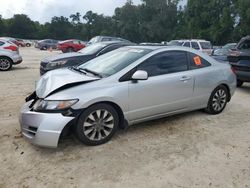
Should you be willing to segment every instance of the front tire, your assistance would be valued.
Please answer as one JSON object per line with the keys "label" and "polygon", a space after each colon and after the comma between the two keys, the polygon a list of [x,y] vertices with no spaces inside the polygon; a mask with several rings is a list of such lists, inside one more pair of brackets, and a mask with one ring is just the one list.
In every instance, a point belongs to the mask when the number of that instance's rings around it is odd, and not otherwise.
{"label": "front tire", "polygon": [[229,92],[227,88],[223,85],[221,85],[216,88],[215,89],[212,93],[209,100],[207,107],[205,110],[207,113],[215,115],[216,114],[218,114],[222,112],[226,106],[229,98]]}
{"label": "front tire", "polygon": [[110,105],[100,103],[102,104],[97,104],[90,107],[85,110],[81,115],[76,125],[75,130],[75,134],[79,140],[83,143],[87,145],[93,146],[103,144],[109,141],[115,133],[117,131],[119,123],[119,118],[118,114],[114,108]]}
{"label": "front tire", "polygon": [[13,64],[12,60],[6,57],[0,57],[0,71],[7,71],[11,69],[12,68],[12,64]]}
{"label": "front tire", "polygon": [[69,53],[74,52],[74,49],[70,47],[71,48],[67,48],[66,52]]}
{"label": "front tire", "polygon": [[39,49],[41,50],[47,50],[49,48],[46,46],[44,46]]}

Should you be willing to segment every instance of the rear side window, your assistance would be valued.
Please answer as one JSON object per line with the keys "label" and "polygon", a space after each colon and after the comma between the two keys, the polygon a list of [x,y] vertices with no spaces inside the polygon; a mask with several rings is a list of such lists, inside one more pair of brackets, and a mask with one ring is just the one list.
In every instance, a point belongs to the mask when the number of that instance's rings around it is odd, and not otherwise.
{"label": "rear side window", "polygon": [[201,49],[200,48],[197,42],[191,42],[192,46],[192,48],[196,49],[197,50]]}
{"label": "rear side window", "polygon": [[203,50],[204,49],[212,49],[212,46],[210,42],[200,42],[200,44]]}
{"label": "rear side window", "polygon": [[190,69],[197,69],[207,67],[212,65],[207,61],[198,55],[193,53],[189,53],[190,65]]}
{"label": "rear side window", "polygon": [[186,47],[191,47],[191,46],[190,42],[186,42],[182,45]]}
{"label": "rear side window", "polygon": [[4,45],[4,42],[0,41],[0,46]]}
{"label": "rear side window", "polygon": [[143,70],[148,72],[149,77],[161,75],[166,74],[179,72],[188,70],[188,64],[187,59],[186,52],[178,51],[170,51],[168,52],[163,52],[153,56],[145,61],[137,67],[137,70]]}

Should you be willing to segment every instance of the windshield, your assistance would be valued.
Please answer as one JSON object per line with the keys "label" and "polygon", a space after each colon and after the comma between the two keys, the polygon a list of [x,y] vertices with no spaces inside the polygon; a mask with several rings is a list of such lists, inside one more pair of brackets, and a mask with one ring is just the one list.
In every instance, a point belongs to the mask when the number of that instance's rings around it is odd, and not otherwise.
{"label": "windshield", "polygon": [[235,48],[236,44],[226,44],[226,45],[221,48],[223,49],[231,49]]}
{"label": "windshield", "polygon": [[212,49],[212,46],[210,42],[200,42],[200,44],[203,50],[204,49]]}
{"label": "windshield", "polygon": [[107,45],[102,43],[95,43],[97,44],[93,44],[86,47],[79,51],[78,52],[82,53],[84,55],[90,55],[94,54],[98,52]]}
{"label": "windshield", "polygon": [[104,76],[110,76],[118,72],[137,60],[152,51],[148,49],[128,48],[124,47],[110,52],[94,59],[89,61],[89,62],[79,66],[78,68],[85,69],[86,69]]}
{"label": "windshield", "polygon": [[93,38],[88,42],[89,44],[96,43],[98,39],[98,37],[95,37]]}

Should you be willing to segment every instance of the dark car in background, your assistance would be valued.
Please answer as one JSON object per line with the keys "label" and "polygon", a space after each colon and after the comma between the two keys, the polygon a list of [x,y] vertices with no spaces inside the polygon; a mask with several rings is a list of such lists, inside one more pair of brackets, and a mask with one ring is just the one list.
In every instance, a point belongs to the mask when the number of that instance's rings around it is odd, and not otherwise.
{"label": "dark car in background", "polygon": [[53,49],[57,49],[58,43],[58,41],[53,39],[45,39],[43,40],[37,41],[35,45],[35,47],[40,49],[41,50],[46,50],[51,48]]}
{"label": "dark car in background", "polygon": [[82,49],[86,46],[86,43],[80,40],[74,39],[70,39],[68,40],[62,41],[58,43],[58,47],[56,47],[64,53],[71,52],[76,52]]}
{"label": "dark car in background", "polygon": [[231,50],[228,56],[228,60],[229,62],[235,70],[236,71],[237,79],[237,85],[238,87],[242,86],[244,82],[250,82],[250,36],[246,36],[241,39],[234,49]]}
{"label": "dark car in background", "polygon": [[212,57],[217,60],[220,61],[228,61],[228,58],[227,58],[232,48],[233,50],[236,47],[237,43],[229,43],[225,45],[218,49],[215,49],[212,54]]}
{"label": "dark car in background", "polygon": [[102,36],[95,36],[97,37],[93,37],[87,44],[88,45],[94,44],[100,42],[114,41],[127,42],[131,42],[127,40],[119,37]]}
{"label": "dark car in background", "polygon": [[110,41],[112,42],[102,42],[90,45],[77,52],[62,54],[61,54],[51,57],[46,58],[41,62],[40,67],[40,75],[42,75],[51,70],[57,69],[59,68],[66,67],[75,66],[79,64],[82,64],[96,57],[111,51],[119,48],[125,46],[133,45],[133,43],[114,41],[116,42]]}

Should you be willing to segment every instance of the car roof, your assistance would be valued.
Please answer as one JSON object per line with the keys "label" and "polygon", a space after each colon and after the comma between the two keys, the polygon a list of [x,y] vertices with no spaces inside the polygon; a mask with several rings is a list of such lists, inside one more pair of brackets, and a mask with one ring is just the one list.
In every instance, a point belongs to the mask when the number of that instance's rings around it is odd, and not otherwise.
{"label": "car roof", "polygon": [[103,42],[99,42],[94,44],[103,44],[107,45],[118,44],[128,44],[129,46],[129,44],[133,45],[134,43],[129,42],[125,41],[107,41]]}
{"label": "car roof", "polygon": [[179,40],[173,40],[169,42],[211,42],[203,39],[181,39]]}
{"label": "car roof", "polygon": [[163,48],[171,48],[167,46],[158,45],[160,46],[146,45],[137,45],[133,46],[128,46],[135,49],[148,49],[153,51],[156,50]]}

